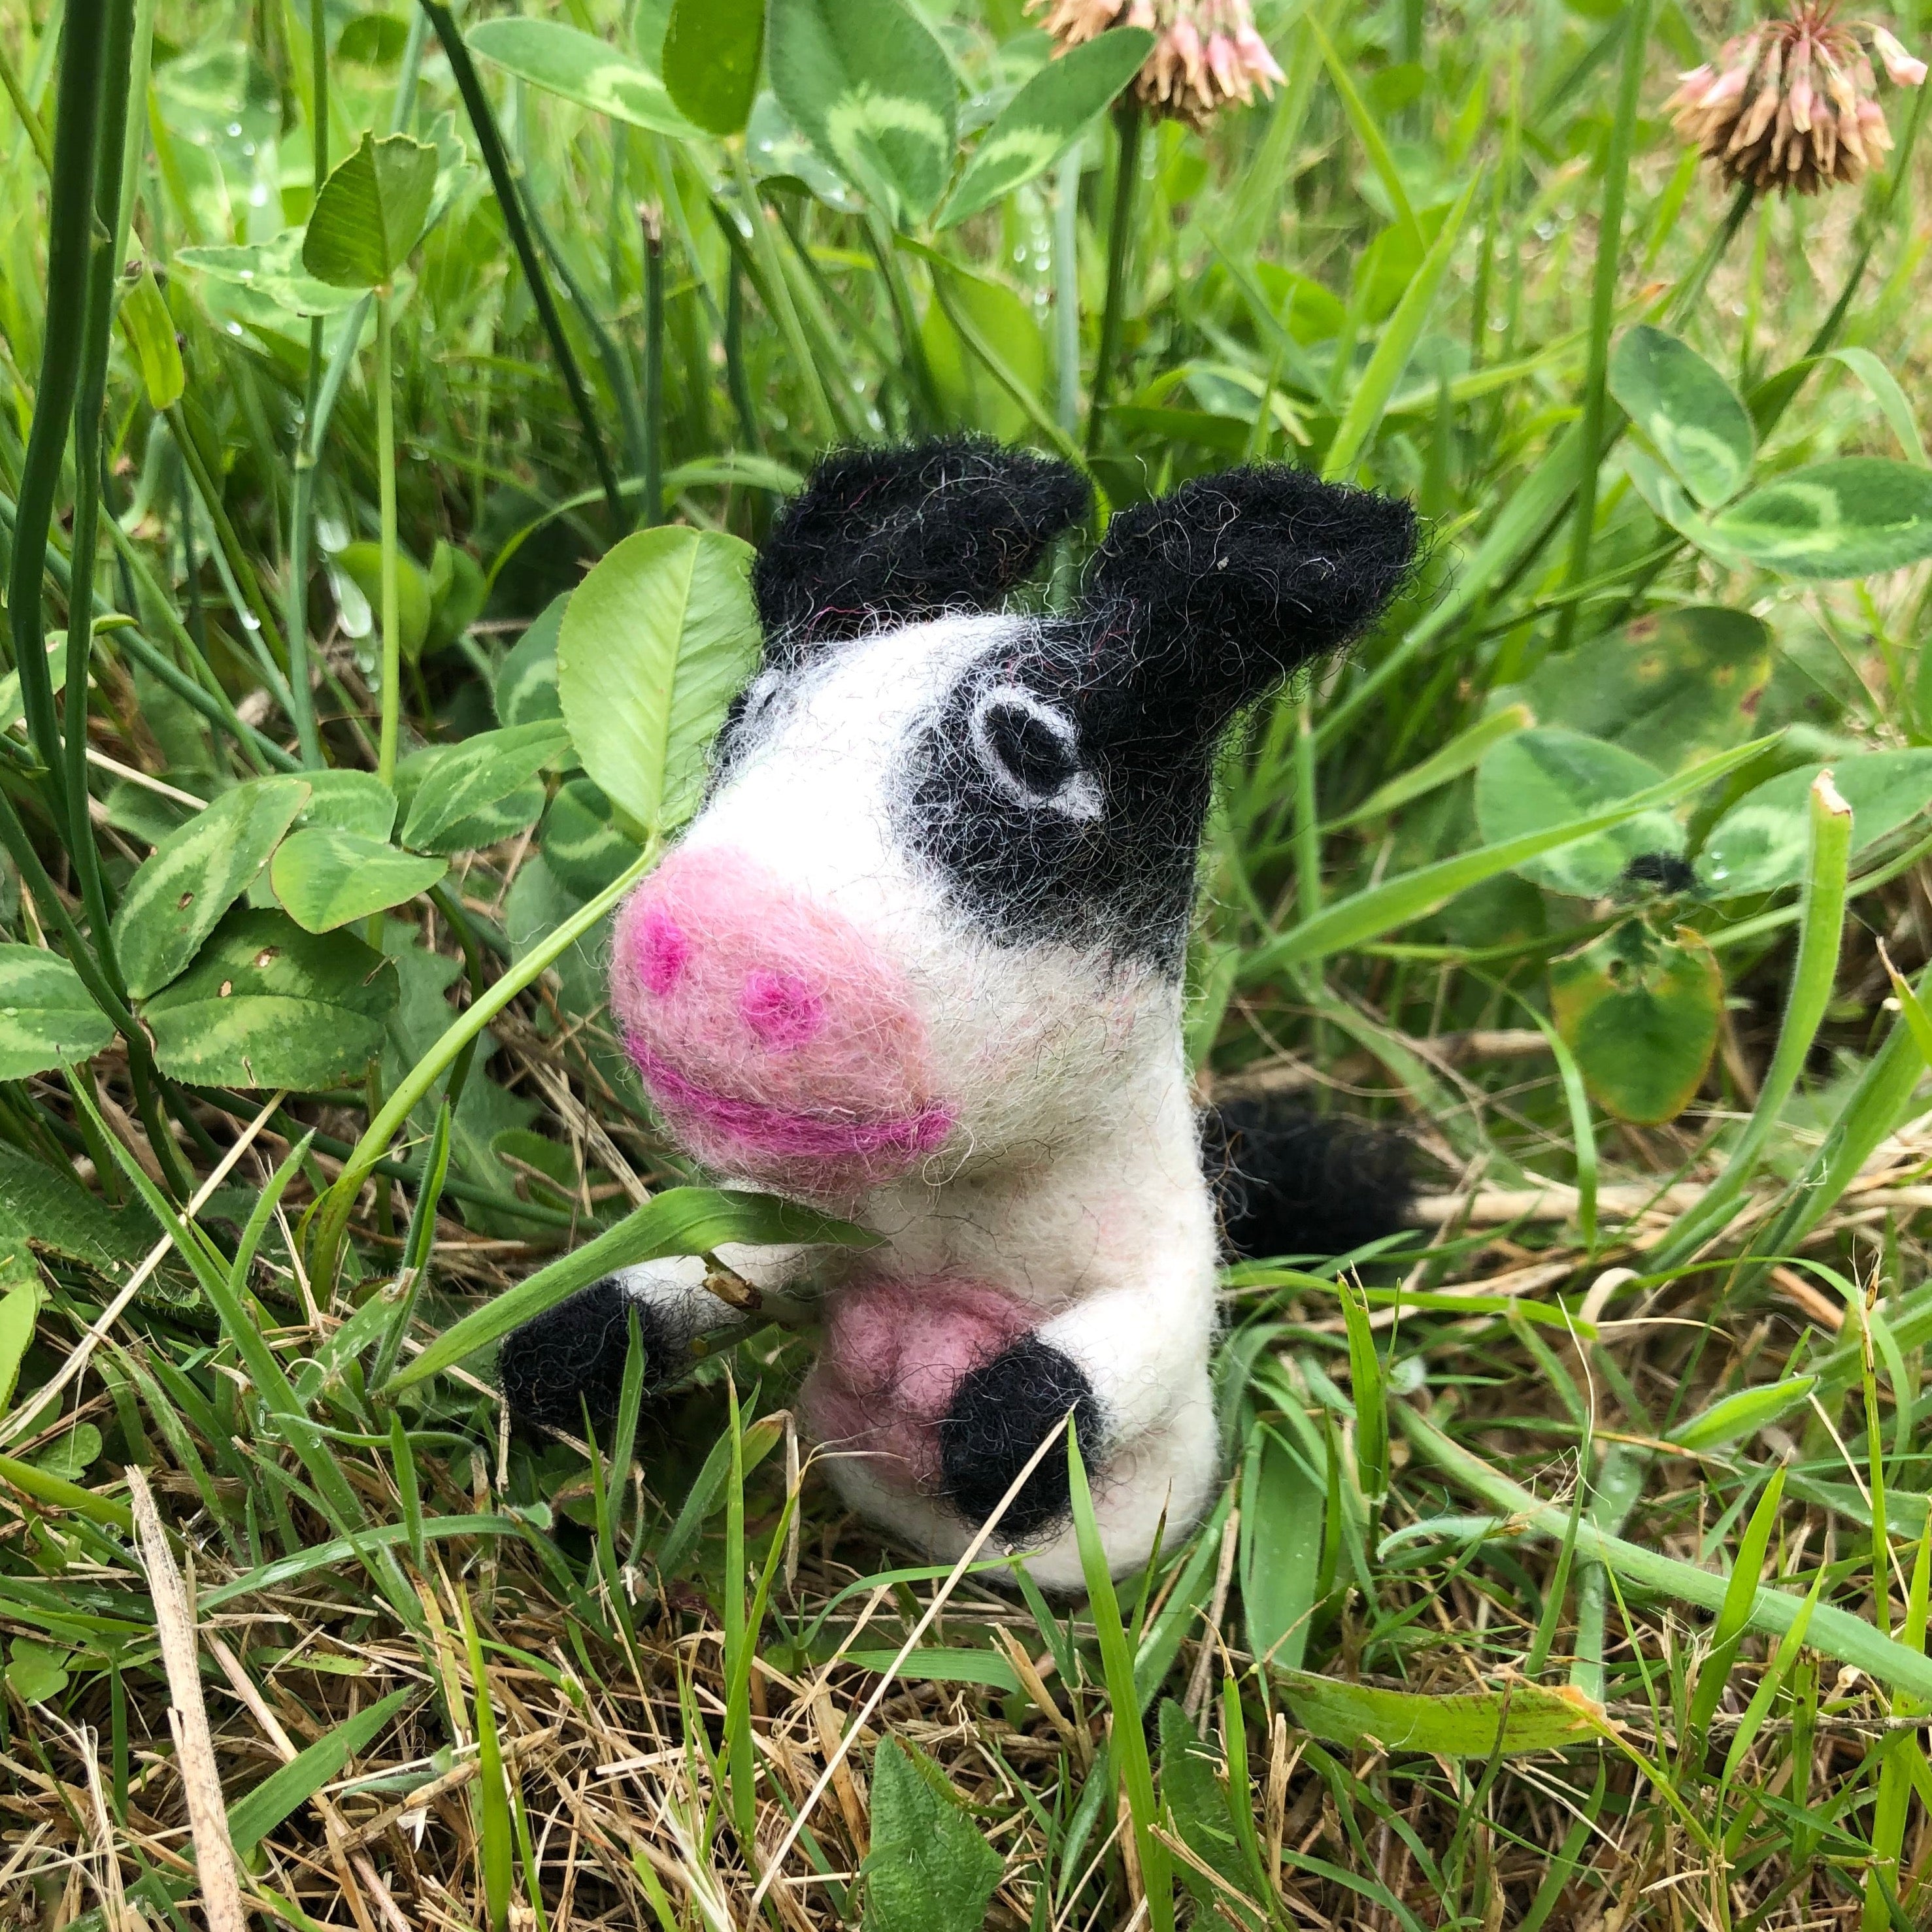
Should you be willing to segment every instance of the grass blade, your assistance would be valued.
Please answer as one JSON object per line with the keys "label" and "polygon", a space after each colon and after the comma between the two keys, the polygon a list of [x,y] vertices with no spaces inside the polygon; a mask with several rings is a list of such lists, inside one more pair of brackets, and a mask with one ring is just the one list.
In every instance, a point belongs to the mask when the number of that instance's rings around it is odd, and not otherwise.
{"label": "grass blade", "polygon": [[1705,1736],[1728,1681],[1750,1618],[1768,1546],[1784,1490],[1786,1471],[1780,1464],[1764,1489],[1739,1544],[1732,1576],[1712,1633],[1710,1650],[1700,1667],[1690,1707],[1686,1748],[1687,1762],[1695,1763],[1701,1758]]}
{"label": "grass blade", "polygon": [[1329,480],[1348,479],[1372,439],[1433,310],[1438,292],[1463,232],[1483,177],[1478,171],[1452,207],[1389,321],[1352,393],[1324,458],[1321,473]]}
{"label": "grass blade", "polygon": [[351,1759],[363,1751],[418,1694],[412,1687],[389,1694],[327,1732],[229,1806],[227,1814],[228,1832],[238,1855],[245,1859],[262,1839],[340,1774]]}
{"label": "grass blade", "polygon": [[1799,947],[1778,1041],[1752,1114],[1722,1174],[1697,1204],[1680,1216],[1651,1260],[1660,1271],[1680,1265],[1727,1222],[1738,1204],[1796,1085],[1832,999],[1842,943],[1853,815],[1826,771],[1813,783],[1809,801],[1810,844],[1802,914]]}
{"label": "grass blade", "polygon": [[[1568,1511],[1544,1502],[1466,1450],[1406,1405],[1396,1408],[1398,1424],[1418,1450],[1491,1506],[1547,1535],[1562,1537],[1567,1526]],[[1577,1549],[1640,1589],[1720,1612],[1729,1590],[1729,1580],[1641,1545],[1598,1532],[1586,1519],[1577,1528]],[[1916,1696],[1932,1697],[1932,1664],[1850,1612],[1822,1604],[1813,1616],[1814,1647],[1843,1663],[1852,1664],[1880,1682]],[[1782,1634],[1790,1630],[1803,1606],[1802,1600],[1761,1585],[1756,1591],[1745,1628],[1754,1632]]]}
{"label": "grass blade", "polygon": [[632,1210],[624,1220],[456,1323],[393,1377],[390,1387],[398,1391],[430,1377],[478,1352],[612,1270],[672,1255],[703,1255],[724,1244],[870,1243],[872,1238],[850,1224],[766,1196],[693,1187],[668,1189]]}
{"label": "grass blade", "polygon": [[1330,832],[1387,814],[1472,770],[1496,743],[1536,723],[1534,714],[1526,704],[1514,704],[1505,706],[1460,734],[1433,754],[1378,788],[1361,805],[1322,828]]}
{"label": "grass blade", "polygon": [[1160,1835],[1152,1768],[1136,1688],[1135,1666],[1094,1512],[1091,1494],[1075,1432],[1067,1430],[1067,1450],[1074,1525],[1113,1718],[1108,1736],[1112,1759],[1126,1798],[1149,1924],[1157,1932],[1174,1932],[1174,1911],[1170,1853]]}
{"label": "grass blade", "polygon": [[1240,980],[1248,985],[1273,976],[1285,968],[1358,946],[1426,913],[1469,887],[1540,855],[1694,794],[1760,754],[1772,740],[1763,740],[1714,756],[1604,810],[1436,862],[1336,902],[1250,953],[1243,963]]}
{"label": "grass blade", "polygon": [[478,1748],[478,1813],[484,1896],[490,1932],[506,1932],[509,1921],[515,1854],[508,1779],[498,1734],[487,1664],[472,1607],[466,1594],[458,1598],[473,1695],[473,1719]]}

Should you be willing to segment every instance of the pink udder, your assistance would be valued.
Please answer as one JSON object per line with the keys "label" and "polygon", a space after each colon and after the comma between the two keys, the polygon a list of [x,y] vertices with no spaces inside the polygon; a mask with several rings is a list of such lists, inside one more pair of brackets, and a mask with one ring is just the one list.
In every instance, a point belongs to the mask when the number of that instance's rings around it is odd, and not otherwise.
{"label": "pink udder", "polygon": [[676,852],[637,890],[620,915],[612,972],[612,1003],[631,1054],[668,1126],[691,1152],[711,1166],[790,1192],[848,1201],[904,1172],[944,1142],[952,1126],[952,1112],[930,1089],[925,1027],[902,976],[842,915],[802,896],[739,850],[716,848]]}
{"label": "pink udder", "polygon": [[856,1286],[836,1292],[828,1301],[824,1348],[801,1393],[801,1405],[810,1433],[833,1449],[865,1453],[874,1478],[897,1489],[931,1487],[940,1474],[938,1429],[964,1376],[998,1354],[1035,1324],[1039,1313],[998,1290],[970,1283],[932,1282],[916,1285],[884,1282]]}

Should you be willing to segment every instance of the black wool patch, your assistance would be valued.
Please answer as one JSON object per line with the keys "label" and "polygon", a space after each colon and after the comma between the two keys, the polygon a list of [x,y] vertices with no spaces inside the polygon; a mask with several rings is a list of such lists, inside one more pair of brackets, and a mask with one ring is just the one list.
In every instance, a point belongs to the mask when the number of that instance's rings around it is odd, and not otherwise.
{"label": "black wool patch", "polygon": [[1234,471],[1189,483],[1171,496],[1115,515],[1074,615],[1036,622],[982,657],[942,698],[910,750],[897,812],[902,837],[931,862],[975,925],[1004,944],[1065,944],[1178,974],[1182,966],[1216,747],[1232,718],[1306,662],[1349,642],[1401,586],[1413,566],[1419,526],[1407,505],[1277,466]]}
{"label": "black wool patch", "polygon": [[814,646],[956,612],[993,610],[1033,572],[1049,543],[1087,514],[1090,496],[1085,480],[1069,465],[1001,446],[988,438],[961,436],[894,448],[867,446],[836,451],[820,461],[804,490],[784,507],[752,568],[752,585],[767,641],[767,663],[797,662]]}
{"label": "black wool patch", "polygon": [[646,1357],[646,1390],[662,1385],[672,1354],[662,1316],[646,1303],[626,1294],[615,1275],[604,1278],[508,1334],[500,1345],[498,1378],[513,1418],[523,1423],[579,1433],[586,1402],[593,1424],[608,1425],[616,1415],[627,1356],[629,1317],[634,1309]]}
{"label": "black wool patch", "polygon": [[[1047,1434],[1071,1411],[1083,1460],[1094,1466],[1103,1446],[1100,1405],[1083,1372],[1064,1352],[1030,1334],[967,1374],[958,1385],[949,1412],[939,1423],[942,1496],[961,1515],[976,1526],[990,1516]],[[1071,1509],[1070,1482],[1064,1440],[1048,1449],[1000,1520],[1000,1530],[1010,1538],[1025,1538],[1065,1517]]]}
{"label": "black wool patch", "polygon": [[[1212,742],[1192,731],[1172,732],[1132,700],[1132,692],[1092,658],[1088,633],[1079,624],[1050,621],[1030,626],[1017,642],[993,650],[953,686],[910,748],[896,814],[901,836],[932,865],[977,928],[1004,945],[1056,944],[1151,964],[1172,976],[1180,970],[1195,893],[1198,847],[1211,790]],[[1041,714],[1061,722],[1057,735],[1040,722]],[[1013,694],[1022,694],[1034,709],[1023,715]]]}
{"label": "black wool patch", "polygon": [[1168,496],[1114,515],[1089,574],[1084,601],[1099,644],[1124,657],[1142,704],[1198,715],[1211,736],[1239,709],[1316,658],[1342,648],[1365,629],[1406,582],[1414,566],[1420,530],[1414,510],[1402,501],[1322,481],[1306,471],[1265,464],[1195,479]]}
{"label": "black wool patch", "polygon": [[1326,1258],[1348,1252],[1412,1226],[1414,1202],[1411,1145],[1402,1134],[1342,1117],[1322,1115],[1288,1101],[1264,1100],[1231,1101],[1207,1112],[1201,1124],[1204,1163],[1218,1208],[1226,1250],[1239,1260],[1294,1255]]}

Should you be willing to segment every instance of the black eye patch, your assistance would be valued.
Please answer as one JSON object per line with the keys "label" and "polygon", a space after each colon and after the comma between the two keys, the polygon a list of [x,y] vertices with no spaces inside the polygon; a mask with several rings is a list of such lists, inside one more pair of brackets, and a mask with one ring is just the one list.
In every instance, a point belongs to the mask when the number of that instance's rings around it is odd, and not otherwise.
{"label": "black eye patch", "polygon": [[1043,798],[1060,790],[1079,768],[1070,733],[1056,733],[1046,718],[1020,702],[1005,699],[989,703],[981,712],[982,731],[987,751],[1025,790]]}
{"label": "black eye patch", "polygon": [[1209,793],[1208,745],[1160,735],[1150,744],[1135,717],[1116,716],[1115,694],[1091,680],[1090,640],[1084,627],[1048,621],[966,670],[908,743],[906,769],[895,787],[893,810],[900,838],[932,868],[953,903],[986,937],[1002,945],[1064,944],[1178,974],[1192,900],[1198,835]]}

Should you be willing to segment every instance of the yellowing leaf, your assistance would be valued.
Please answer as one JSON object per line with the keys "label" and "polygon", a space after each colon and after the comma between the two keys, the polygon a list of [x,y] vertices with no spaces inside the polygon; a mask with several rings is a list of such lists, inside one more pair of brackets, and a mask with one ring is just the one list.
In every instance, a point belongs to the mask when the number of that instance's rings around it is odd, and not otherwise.
{"label": "yellowing leaf", "polygon": [[1680,928],[1675,941],[1656,938],[1631,920],[1570,958],[1552,962],[1550,974],[1551,1009],[1558,1032],[1574,1054],[1592,1096],[1616,1117],[1642,1124],[1657,1124],[1675,1118],[1695,1094],[1717,1042],[1723,994],[1722,974],[1708,943],[1688,928]]}
{"label": "yellowing leaf", "polygon": [[1525,1683],[1504,1690],[1430,1695],[1351,1683],[1302,1671],[1277,1669],[1274,1673],[1299,1725],[1320,1738],[1351,1746],[1382,1746],[1391,1751],[1418,1751],[1447,1756],[1480,1758],[1552,1749],[1604,1736],[1609,1726],[1603,1707],[1570,1686],[1553,1689]]}

